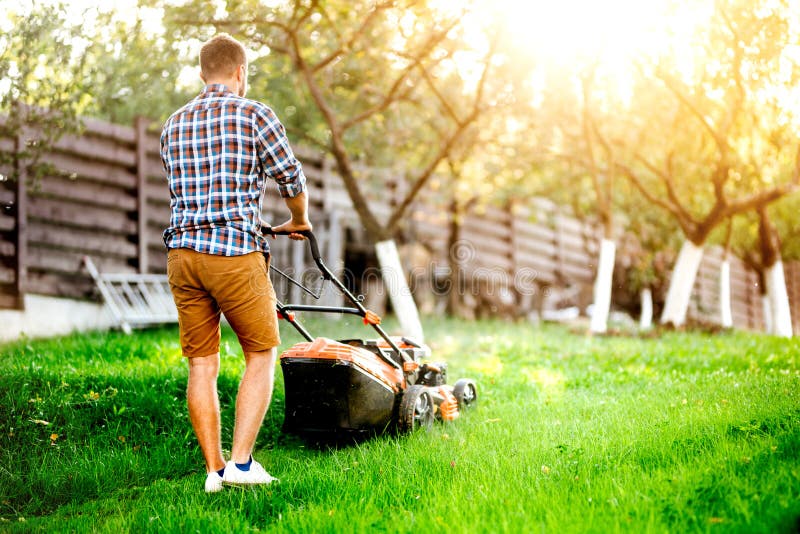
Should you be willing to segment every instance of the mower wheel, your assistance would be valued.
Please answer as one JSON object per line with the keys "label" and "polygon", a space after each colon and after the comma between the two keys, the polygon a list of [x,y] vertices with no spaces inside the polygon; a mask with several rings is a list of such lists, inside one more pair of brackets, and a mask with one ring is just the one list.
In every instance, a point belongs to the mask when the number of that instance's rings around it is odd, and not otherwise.
{"label": "mower wheel", "polygon": [[399,422],[398,420],[400,430],[406,432],[417,430],[419,428],[428,428],[433,424],[434,418],[434,404],[433,399],[425,386],[417,385],[412,385],[404,393],[400,405]]}
{"label": "mower wheel", "polygon": [[477,400],[477,389],[474,381],[469,379],[460,379],[454,384],[453,393],[457,401],[459,410],[463,410],[473,405]]}

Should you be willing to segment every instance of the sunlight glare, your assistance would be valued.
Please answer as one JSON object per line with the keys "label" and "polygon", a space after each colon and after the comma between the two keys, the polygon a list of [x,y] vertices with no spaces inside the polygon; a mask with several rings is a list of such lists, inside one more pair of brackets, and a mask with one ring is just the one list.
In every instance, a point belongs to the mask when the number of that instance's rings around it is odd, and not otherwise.
{"label": "sunlight glare", "polygon": [[692,45],[696,29],[708,21],[713,11],[713,0],[604,0],[564,0],[557,2],[538,0],[485,0],[482,7],[497,15],[503,20],[511,38],[519,47],[520,54],[525,54],[537,61],[559,65],[595,65],[614,81],[618,95],[624,100],[628,99],[635,60],[666,55],[672,57],[683,76],[690,77],[694,70]]}
{"label": "sunlight glare", "polygon": [[492,5],[494,10],[505,18],[509,31],[521,45],[549,55],[557,60],[597,58],[607,61],[629,58],[640,54],[651,55],[663,51],[679,40],[689,40],[696,27],[709,19],[714,3],[710,0],[652,0],[644,2],[640,0],[564,0],[557,2],[538,0],[493,0]]}

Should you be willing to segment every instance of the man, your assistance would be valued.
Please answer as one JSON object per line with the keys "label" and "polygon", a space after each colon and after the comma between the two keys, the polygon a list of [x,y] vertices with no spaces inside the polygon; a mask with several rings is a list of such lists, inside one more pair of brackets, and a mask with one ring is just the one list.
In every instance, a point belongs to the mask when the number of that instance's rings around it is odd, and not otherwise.
{"label": "man", "polygon": [[[227,34],[218,34],[203,45],[200,54],[201,79],[206,84],[201,94],[173,114],[165,123],[161,137],[161,156],[169,179],[171,220],[163,235],[168,251],[168,278],[178,311],[181,346],[189,366],[187,397],[189,416],[207,465],[206,492],[220,491],[224,485],[268,484],[274,480],[250,455],[271,398],[277,347],[280,343],[275,308],[275,294],[268,275],[269,244],[261,233],[261,203],[269,178],[276,181],[292,217],[274,230],[296,232],[312,229],[307,216],[306,178],[288,143],[283,127],[269,107],[245,97],[247,81],[247,63],[244,46]],[[239,339],[247,365],[237,393],[235,422],[230,460],[226,464],[221,448],[219,403],[216,385],[219,368],[220,317],[223,312]],[[300,234],[291,233],[292,239],[304,239]]]}

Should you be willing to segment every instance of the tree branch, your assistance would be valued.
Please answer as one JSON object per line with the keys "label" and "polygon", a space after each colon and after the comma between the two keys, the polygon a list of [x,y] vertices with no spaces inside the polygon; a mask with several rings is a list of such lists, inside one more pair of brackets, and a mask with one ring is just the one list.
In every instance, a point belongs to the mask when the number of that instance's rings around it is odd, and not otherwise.
{"label": "tree branch", "polygon": [[671,172],[665,172],[650,162],[638,152],[634,154],[634,158],[645,166],[651,172],[658,176],[664,185],[667,192],[667,197],[672,207],[671,212],[677,214],[676,216],[683,220],[690,225],[693,226],[698,223],[684,207],[677,194]]}
{"label": "tree branch", "polygon": [[615,163],[616,168],[620,171],[649,202],[658,206],[672,214],[676,219],[687,237],[694,233],[695,227],[694,221],[684,215],[683,210],[675,206],[672,202],[668,202],[652,194],[644,185],[639,178],[630,168],[623,164]]}
{"label": "tree branch", "polygon": [[675,85],[674,81],[664,75],[659,74],[658,76],[681,103],[683,103],[690,111],[701,123],[714,140],[723,159],[727,157],[727,154],[730,149],[726,139],[714,128],[707,118],[693,102]]}
{"label": "tree branch", "polygon": [[420,62],[418,66],[422,73],[424,80],[446,112],[456,124],[459,124],[461,121],[457,114],[450,104],[437,88],[428,71]]}
{"label": "tree branch", "polygon": [[289,32],[290,28],[285,24],[275,19],[269,19],[254,17],[255,18],[239,19],[198,19],[182,18],[170,19],[175,23],[188,26],[198,26],[211,25],[218,29],[222,28],[224,29],[229,26],[246,26],[251,25],[273,27]]}
{"label": "tree branch", "polygon": [[451,136],[443,143],[438,152],[421,173],[404,198],[392,213],[386,226],[387,234],[392,235],[396,230],[409,207],[413,202],[419,192],[432,175],[441,161],[448,156],[457,141],[472,123],[476,121],[480,114],[482,105],[485,86],[491,67],[491,60],[495,52],[496,41],[494,39],[484,60],[484,69],[479,80],[471,112],[464,120],[457,124]]}
{"label": "tree branch", "polygon": [[[313,66],[311,70],[315,73],[324,68],[344,53],[352,49],[355,43],[363,34],[382,11],[393,6],[393,0],[386,0],[375,5],[365,18],[359,28],[352,34],[348,40]],[[328,18],[331,23],[331,27],[335,29],[335,24]]]}
{"label": "tree branch", "polygon": [[314,10],[314,9],[319,7],[319,0],[312,0],[307,8],[301,12],[301,2],[298,0],[294,0],[294,6],[292,15],[290,19],[290,26],[294,32],[297,32],[302,24],[310,17]]}
{"label": "tree branch", "polygon": [[436,45],[442,41],[457,23],[458,19],[453,19],[448,26],[441,31],[433,33],[421,48],[421,52],[403,69],[381,101],[342,124],[342,130],[345,131],[359,123],[388,108],[396,99],[396,95],[400,87],[406,80],[409,75],[433,49]]}
{"label": "tree branch", "polygon": [[798,183],[786,183],[768,190],[746,196],[735,201],[730,202],[722,212],[722,216],[731,216],[755,209],[773,202],[788,194],[792,193],[798,190]]}
{"label": "tree branch", "polygon": [[751,210],[756,209],[760,209],[784,196],[792,193],[800,189],[800,143],[798,146],[795,156],[795,164],[790,181],[767,190],[752,194],[728,203],[722,213],[726,216],[731,216]]}
{"label": "tree branch", "polygon": [[287,131],[301,139],[313,145],[326,151],[330,149],[329,145],[308,134],[305,130],[287,125],[285,127]]}
{"label": "tree branch", "polygon": [[314,73],[304,59],[297,34],[290,30],[288,34],[292,47],[292,58],[295,65],[302,75],[311,96],[331,131],[331,144],[328,148],[336,161],[339,172],[346,190],[352,201],[354,209],[357,213],[368,234],[375,240],[379,240],[383,238],[382,226],[369,208],[368,204],[354,176],[352,166],[344,144],[343,131],[332,109],[326,100],[314,77]]}

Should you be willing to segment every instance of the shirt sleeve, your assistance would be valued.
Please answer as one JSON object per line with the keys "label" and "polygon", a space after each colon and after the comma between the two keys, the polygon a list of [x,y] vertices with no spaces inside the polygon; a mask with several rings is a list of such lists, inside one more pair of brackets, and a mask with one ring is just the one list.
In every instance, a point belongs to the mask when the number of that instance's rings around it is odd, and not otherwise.
{"label": "shirt sleeve", "polygon": [[169,123],[166,123],[163,128],[160,137],[160,156],[162,163],[163,168],[164,166],[165,171],[169,172],[169,169],[167,163],[166,143],[167,129]]}
{"label": "shirt sleeve", "polygon": [[306,190],[306,178],[303,172],[301,163],[297,160],[290,146],[283,126],[271,110],[267,108],[258,114],[257,134],[259,146],[258,153],[265,175],[277,183],[280,195],[284,198],[292,198]]}

